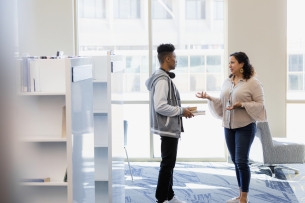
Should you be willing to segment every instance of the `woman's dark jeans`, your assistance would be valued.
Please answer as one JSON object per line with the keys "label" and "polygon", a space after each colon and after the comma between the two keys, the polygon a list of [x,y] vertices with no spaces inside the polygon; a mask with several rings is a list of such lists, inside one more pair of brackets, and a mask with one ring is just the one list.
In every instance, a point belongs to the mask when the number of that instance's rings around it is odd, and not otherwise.
{"label": "woman's dark jeans", "polygon": [[155,196],[158,201],[162,203],[166,200],[171,200],[174,196],[174,192],[172,187],[173,185],[173,170],[175,166],[177,153],[178,143],[178,138],[162,137],[161,138],[161,154],[162,160],[160,164],[160,167],[158,181]]}
{"label": "woman's dark jeans", "polygon": [[252,123],[244,127],[233,129],[224,128],[226,143],[232,160],[235,166],[236,175],[239,187],[240,187],[242,192],[247,192],[249,191],[249,187],[251,175],[249,164],[249,156],[250,148],[253,142],[255,136],[256,130],[256,123]]}

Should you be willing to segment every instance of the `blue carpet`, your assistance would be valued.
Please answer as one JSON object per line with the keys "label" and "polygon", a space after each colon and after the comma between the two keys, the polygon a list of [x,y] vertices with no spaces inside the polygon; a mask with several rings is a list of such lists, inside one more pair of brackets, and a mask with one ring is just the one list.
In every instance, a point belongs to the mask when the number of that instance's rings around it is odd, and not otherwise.
{"label": "blue carpet", "polygon": [[275,172],[276,176],[278,174],[277,178],[280,179],[287,181],[290,185],[293,191],[300,203],[305,203],[305,164],[288,164],[284,166],[287,166],[298,169],[300,173],[296,174],[295,175],[294,171],[288,170],[287,169],[275,168]]}
{"label": "blue carpet", "polygon": [[[221,162],[177,162],[174,172],[174,188],[175,194],[178,198],[187,202],[188,203],[223,203],[227,200],[238,195],[239,191],[236,179],[233,164]],[[298,203],[300,202],[294,193],[294,191],[286,179],[286,176],[281,169],[276,169],[277,177],[272,177],[265,174],[260,170],[256,169],[251,169],[252,173],[251,178],[249,197],[250,203]],[[133,183],[131,180],[129,169],[127,164],[125,164],[125,203],[144,203],[155,202],[155,192],[159,168],[159,162],[131,162],[132,172],[134,179]]]}

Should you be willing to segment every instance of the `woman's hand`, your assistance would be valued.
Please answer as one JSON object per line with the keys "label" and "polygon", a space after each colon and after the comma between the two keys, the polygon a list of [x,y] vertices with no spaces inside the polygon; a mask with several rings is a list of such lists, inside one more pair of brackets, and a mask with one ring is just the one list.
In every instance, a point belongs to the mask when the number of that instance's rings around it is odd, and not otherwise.
{"label": "woman's hand", "polygon": [[211,100],[210,96],[205,92],[201,91],[203,92],[197,92],[197,94],[195,96],[198,98],[207,99]]}
{"label": "woman's hand", "polygon": [[239,108],[242,108],[242,103],[240,102],[236,102],[234,105],[230,106],[227,107],[226,110],[231,110]]}

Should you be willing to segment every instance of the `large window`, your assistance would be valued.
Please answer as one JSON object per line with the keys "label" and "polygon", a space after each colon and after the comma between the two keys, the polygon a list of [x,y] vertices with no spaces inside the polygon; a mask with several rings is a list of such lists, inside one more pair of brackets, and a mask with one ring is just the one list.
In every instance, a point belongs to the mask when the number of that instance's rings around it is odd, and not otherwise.
{"label": "large window", "polygon": [[173,18],[172,4],[172,0],[153,0],[152,3],[152,18],[155,19],[169,19]]}
{"label": "large window", "polygon": [[79,0],[79,17],[81,18],[96,19],[100,19],[105,18],[106,14],[105,9],[105,0]]}
{"label": "large window", "polygon": [[217,55],[208,50],[199,50],[194,53],[185,50],[177,52],[179,54],[177,57],[177,66],[175,72],[177,76],[177,79],[174,79],[175,83],[181,94],[190,100],[196,99],[192,97],[196,92],[201,91],[208,91],[217,94],[220,90],[223,81],[224,75],[223,66],[224,68],[223,59],[223,54],[220,50]]}
{"label": "large window", "polygon": [[[167,0],[102,0],[102,10],[83,0],[78,0],[78,45],[79,55],[86,56],[105,54],[106,50],[114,50],[115,54],[123,55],[123,59],[126,67],[124,77],[124,119],[128,120],[128,151],[130,159],[151,160],[160,156],[160,137],[150,133],[149,120],[149,93],[145,85],[150,72],[154,71],[160,67],[156,49],[162,43],[171,43],[175,46],[178,63],[175,72],[176,76],[173,80],[179,90],[182,101],[182,106],[196,106],[207,111],[207,115],[189,119],[184,119],[185,131],[182,135],[178,158],[195,159],[193,158],[203,159],[226,160],[223,133],[220,120],[213,118],[208,109],[206,101],[194,97],[197,91],[207,91],[211,94],[218,96],[224,79],[227,66],[224,63],[224,49],[223,18],[223,0],[187,0],[183,1]],[[103,13],[104,18],[93,18],[82,14],[86,3],[92,13]],[[205,128],[205,132],[199,131],[199,126]],[[152,50],[152,57],[150,61],[149,50]],[[200,153],[195,152],[194,148],[199,148]],[[151,17],[147,10],[151,8]],[[149,45],[149,36],[153,37]],[[135,113],[135,109],[142,114]]]}
{"label": "large window", "polygon": [[114,14],[114,18],[119,19],[139,19],[140,17],[140,0],[113,0],[114,8],[113,6]]}
{"label": "large window", "polygon": [[289,54],[288,59],[289,63],[288,64],[288,91],[292,92],[293,91],[298,91],[302,92],[305,90],[304,81],[304,73],[305,75],[303,60],[303,54]]}
{"label": "large window", "polygon": [[187,0],[185,1],[186,5],[185,7],[186,9],[186,19],[205,19],[206,17],[206,0]]}
{"label": "large window", "polygon": [[223,20],[224,18],[224,7],[223,0],[215,0],[214,3],[214,19],[217,20]]}
{"label": "large window", "polygon": [[304,10],[305,6],[305,0],[288,0],[287,3],[287,57],[287,134],[288,138],[292,138],[301,142],[304,142],[304,137],[305,129],[303,119],[301,119],[300,115],[304,115],[305,111],[305,44],[305,28],[304,24],[305,14]]}
{"label": "large window", "polygon": [[301,0],[288,0],[287,3],[287,35],[288,55],[287,59],[288,63],[287,68],[287,100],[305,100],[305,69],[304,65],[305,49],[305,27],[303,24],[303,19],[305,19],[304,6],[305,8],[305,1]]}

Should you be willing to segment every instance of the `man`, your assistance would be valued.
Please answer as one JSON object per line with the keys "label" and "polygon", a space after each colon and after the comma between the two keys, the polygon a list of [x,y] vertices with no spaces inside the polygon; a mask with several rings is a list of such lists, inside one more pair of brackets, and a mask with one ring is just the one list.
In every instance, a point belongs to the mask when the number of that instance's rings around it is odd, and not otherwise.
{"label": "man", "polygon": [[186,108],[181,108],[180,96],[178,91],[171,79],[175,77],[174,73],[168,71],[174,70],[177,63],[175,51],[175,47],[171,44],[162,44],[157,47],[158,57],[161,67],[152,74],[152,75],[146,82],[147,89],[151,92],[150,96],[151,108],[151,131],[155,134],[161,135],[161,155],[162,159],[160,165],[158,181],[155,196],[158,203],[186,203],[180,200],[175,197],[173,189],[173,170],[175,166],[178,146],[178,140],[183,129],[182,120],[182,116],[189,118],[193,117],[193,114]]}

